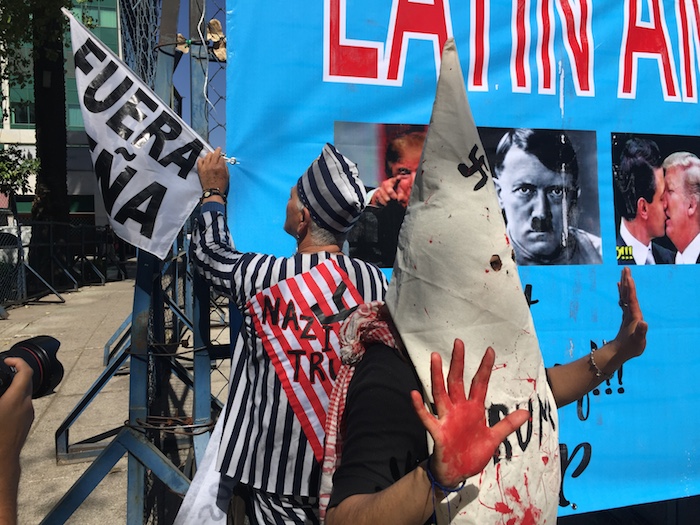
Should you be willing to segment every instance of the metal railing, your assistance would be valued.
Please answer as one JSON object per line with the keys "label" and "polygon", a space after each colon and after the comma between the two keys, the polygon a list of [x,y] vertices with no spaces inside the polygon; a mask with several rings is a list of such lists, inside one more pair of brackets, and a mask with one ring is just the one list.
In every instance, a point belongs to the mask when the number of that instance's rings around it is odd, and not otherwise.
{"label": "metal railing", "polygon": [[75,290],[84,285],[103,285],[106,281],[127,278],[127,262],[136,255],[134,248],[113,234],[109,227],[69,223],[25,221],[0,227],[0,304],[4,306],[20,304],[33,301],[50,294],[55,296],[63,303],[60,291]]}

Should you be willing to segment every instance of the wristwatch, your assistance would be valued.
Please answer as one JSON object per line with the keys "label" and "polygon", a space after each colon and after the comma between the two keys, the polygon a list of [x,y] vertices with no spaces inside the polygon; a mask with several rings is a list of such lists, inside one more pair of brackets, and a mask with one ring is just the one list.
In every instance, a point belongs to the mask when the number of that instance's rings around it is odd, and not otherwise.
{"label": "wristwatch", "polygon": [[205,190],[204,190],[200,199],[200,203],[205,199],[212,196],[216,195],[221,197],[224,201],[225,204],[226,202],[226,196],[217,188],[210,188]]}

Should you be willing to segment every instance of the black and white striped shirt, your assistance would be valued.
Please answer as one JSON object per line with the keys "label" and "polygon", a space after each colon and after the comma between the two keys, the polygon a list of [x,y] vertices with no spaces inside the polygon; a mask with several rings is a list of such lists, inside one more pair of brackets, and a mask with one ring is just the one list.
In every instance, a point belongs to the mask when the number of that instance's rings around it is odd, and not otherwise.
{"label": "black and white striped shirt", "polygon": [[317,496],[320,467],[258,335],[246,305],[257,293],[291,277],[307,272],[320,263],[331,258],[345,271],[365,302],[384,299],[387,282],[382,272],[376,266],[344,255],[322,252],[311,254],[297,254],[290,258],[254,253],[243,253],[236,251],[227,227],[223,205],[216,203],[203,204],[192,240],[193,260],[214,291],[229,297],[235,302],[243,317],[243,323],[233,349],[228,397],[222,441],[219,450],[219,470],[235,480],[268,493],[299,496]]}

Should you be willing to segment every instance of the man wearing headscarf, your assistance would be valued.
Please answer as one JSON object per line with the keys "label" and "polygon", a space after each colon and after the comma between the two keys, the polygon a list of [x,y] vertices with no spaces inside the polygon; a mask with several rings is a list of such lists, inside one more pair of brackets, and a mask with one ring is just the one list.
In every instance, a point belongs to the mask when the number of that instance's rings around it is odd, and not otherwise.
{"label": "man wearing headscarf", "polygon": [[340,324],[359,304],[383,298],[387,286],[385,277],[377,267],[342,254],[342,248],[347,234],[364,209],[366,195],[355,164],[330,145],[326,144],[318,157],[291,188],[283,229],[297,240],[297,253],[291,257],[241,252],[235,248],[227,227],[225,208],[229,174],[219,149],[198,161],[198,171],[203,190],[202,203],[192,241],[195,266],[214,291],[231,298],[243,316],[243,322],[233,350],[229,395],[225,410],[217,469],[233,483],[246,502],[246,512],[251,524],[316,524],[318,484],[324,437],[323,426],[328,397],[340,364],[337,355],[337,332]]}

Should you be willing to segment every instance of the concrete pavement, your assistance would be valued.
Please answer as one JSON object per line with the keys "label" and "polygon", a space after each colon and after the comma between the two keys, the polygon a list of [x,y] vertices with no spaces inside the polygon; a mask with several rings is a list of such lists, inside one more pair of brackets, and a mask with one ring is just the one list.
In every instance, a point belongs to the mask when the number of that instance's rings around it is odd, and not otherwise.
{"label": "concrete pavement", "polygon": [[[13,344],[37,335],[49,335],[61,341],[58,357],[65,369],[64,378],[53,393],[34,401],[35,419],[21,456],[22,472],[19,495],[19,525],[35,525],[40,523],[91,463],[91,459],[79,462],[57,464],[55,449],[55,432],[104,370],[103,361],[105,345],[133,310],[134,279],[122,281],[112,281],[103,286],[84,286],[79,291],[62,293],[65,303],[57,302],[56,296],[48,296],[36,303],[7,309],[8,319],[0,319],[0,351],[8,350]],[[114,375],[70,428],[69,443],[73,444],[121,426],[129,417],[129,375]],[[97,525],[125,523],[127,512],[127,461],[125,455],[99,484],[66,523],[80,525]],[[212,374],[212,391],[222,397],[226,391],[226,369]]]}
{"label": "concrete pavement", "polygon": [[[66,303],[58,303],[55,296],[48,296],[38,303],[8,309],[9,318],[0,321],[0,349],[6,350],[19,341],[38,335],[51,335],[62,343],[57,355],[65,368],[65,376],[54,393],[34,401],[35,419],[21,456],[22,472],[19,497],[19,523],[23,525],[38,524],[91,463],[85,462],[63,465],[57,465],[55,450],[55,431],[103,370],[103,351],[106,343],[131,312],[133,304],[134,280],[108,282],[105,286],[86,286],[75,292],[61,293]],[[128,418],[128,395],[129,377],[125,376],[114,376],[73,426],[70,433],[70,444],[119,426]],[[122,459],[72,517],[69,523],[88,525],[104,524],[106,520],[116,523],[124,523],[126,515],[126,460]]]}

